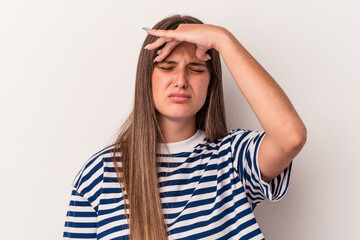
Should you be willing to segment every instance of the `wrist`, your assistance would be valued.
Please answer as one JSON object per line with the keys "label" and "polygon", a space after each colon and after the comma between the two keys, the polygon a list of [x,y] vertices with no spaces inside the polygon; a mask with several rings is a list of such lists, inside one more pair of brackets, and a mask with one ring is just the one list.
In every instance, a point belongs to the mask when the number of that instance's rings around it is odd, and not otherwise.
{"label": "wrist", "polygon": [[228,47],[235,42],[234,41],[234,40],[237,41],[233,34],[225,28],[220,26],[219,27],[219,28],[217,40],[215,43],[215,47],[214,48],[221,54],[224,50],[224,48]]}

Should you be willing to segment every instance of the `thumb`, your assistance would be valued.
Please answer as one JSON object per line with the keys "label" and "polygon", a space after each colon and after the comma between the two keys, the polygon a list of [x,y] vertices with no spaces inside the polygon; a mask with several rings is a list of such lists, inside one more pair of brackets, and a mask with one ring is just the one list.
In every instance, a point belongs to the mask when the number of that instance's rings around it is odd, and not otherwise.
{"label": "thumb", "polygon": [[197,47],[196,52],[196,56],[199,60],[204,61],[210,60],[211,59],[210,55],[206,53],[207,49],[205,49]]}

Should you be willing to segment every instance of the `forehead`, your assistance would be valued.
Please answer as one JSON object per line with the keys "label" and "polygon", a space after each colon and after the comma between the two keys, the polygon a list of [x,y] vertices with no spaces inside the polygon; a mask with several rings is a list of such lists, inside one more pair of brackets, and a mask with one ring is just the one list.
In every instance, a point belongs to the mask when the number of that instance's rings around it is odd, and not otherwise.
{"label": "forehead", "polygon": [[198,61],[201,62],[196,56],[196,45],[192,43],[187,42],[183,41],[185,42],[182,42],[173,49],[170,53],[164,60],[173,60],[181,58],[185,58]]}

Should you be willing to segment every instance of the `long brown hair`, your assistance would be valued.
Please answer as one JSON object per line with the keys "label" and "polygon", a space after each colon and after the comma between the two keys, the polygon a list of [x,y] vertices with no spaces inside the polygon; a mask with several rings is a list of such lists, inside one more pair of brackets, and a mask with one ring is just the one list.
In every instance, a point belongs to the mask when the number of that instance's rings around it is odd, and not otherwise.
{"label": "long brown hair", "polygon": [[[152,94],[151,77],[155,64],[152,60],[156,57],[157,50],[161,49],[165,44],[157,49],[151,51],[143,49],[146,45],[155,41],[158,37],[148,34],[143,43],[140,53],[137,66],[135,89],[135,96],[133,110],[121,128],[119,135],[115,141],[113,161],[124,199],[125,216],[128,221],[130,234],[130,239],[135,240],[141,239],[148,240],[163,240],[168,239],[168,235],[167,226],[162,211],[162,206],[159,192],[158,175],[158,171],[156,163],[156,145],[164,140],[158,121]],[[208,91],[208,95],[204,105],[197,114],[196,119],[196,127],[205,131],[208,139],[212,141],[218,138],[225,136],[227,132],[223,96],[221,63],[219,53],[214,49],[210,49],[206,52],[213,58],[206,63],[211,75]],[[173,30],[177,28],[179,24],[185,23],[190,24],[204,24],[200,20],[190,16],[173,15],[162,20],[152,28],[157,29]],[[121,157],[116,157],[116,152],[120,153]],[[126,212],[129,207],[129,214]]]}

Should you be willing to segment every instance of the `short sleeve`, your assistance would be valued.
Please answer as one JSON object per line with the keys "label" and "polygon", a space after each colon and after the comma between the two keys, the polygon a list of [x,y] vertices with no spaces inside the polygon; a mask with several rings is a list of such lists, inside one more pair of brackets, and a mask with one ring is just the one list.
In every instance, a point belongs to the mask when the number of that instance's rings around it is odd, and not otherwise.
{"label": "short sleeve", "polygon": [[63,239],[97,239],[97,213],[87,199],[85,198],[73,188],[71,195],[70,202],[68,209],[64,228]]}
{"label": "short sleeve", "polygon": [[238,129],[231,132],[231,144],[234,166],[241,180],[249,201],[254,209],[257,204],[266,199],[273,201],[278,201],[283,198],[288,189],[290,178],[290,174],[292,166],[292,161],[286,169],[268,183],[262,180],[258,162],[258,154],[261,143],[265,135],[265,131]]}

